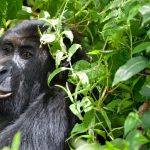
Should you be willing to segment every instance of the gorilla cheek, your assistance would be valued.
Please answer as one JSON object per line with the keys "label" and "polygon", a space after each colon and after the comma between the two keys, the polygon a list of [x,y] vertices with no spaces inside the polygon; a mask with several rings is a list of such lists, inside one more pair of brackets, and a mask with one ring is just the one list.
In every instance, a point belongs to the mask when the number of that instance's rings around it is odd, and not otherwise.
{"label": "gorilla cheek", "polygon": [[8,77],[3,81],[0,83],[0,89],[4,91],[11,91],[12,90],[11,81],[11,77],[10,76]]}
{"label": "gorilla cheek", "polygon": [[21,59],[19,56],[19,54],[15,54],[12,60],[15,65],[16,65],[18,69],[20,69],[24,70],[27,62],[26,61],[26,60]]}

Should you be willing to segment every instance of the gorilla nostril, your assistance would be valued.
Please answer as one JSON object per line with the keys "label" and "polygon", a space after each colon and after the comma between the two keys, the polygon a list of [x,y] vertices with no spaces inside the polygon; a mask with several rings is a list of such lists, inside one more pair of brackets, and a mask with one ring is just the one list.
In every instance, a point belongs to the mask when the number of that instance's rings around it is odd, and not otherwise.
{"label": "gorilla nostril", "polygon": [[2,75],[6,73],[7,73],[8,70],[5,69],[0,71],[0,75]]}

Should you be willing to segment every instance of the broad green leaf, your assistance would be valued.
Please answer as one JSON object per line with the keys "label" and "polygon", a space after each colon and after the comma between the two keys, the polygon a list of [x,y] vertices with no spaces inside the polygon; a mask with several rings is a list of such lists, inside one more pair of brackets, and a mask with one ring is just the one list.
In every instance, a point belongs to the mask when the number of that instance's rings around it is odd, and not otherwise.
{"label": "broad green leaf", "polygon": [[79,124],[77,123],[74,127],[72,131],[71,130],[71,134],[77,134],[86,132],[88,129],[89,128],[87,128],[82,124],[84,123]]}
{"label": "broad green leaf", "polygon": [[80,139],[76,140],[78,139],[73,137],[70,141],[71,145],[74,149],[69,149],[72,150],[76,150],[76,148],[80,147],[82,145],[86,144],[86,140],[84,139]]}
{"label": "broad green leaf", "polygon": [[83,124],[85,127],[90,129],[90,128],[94,127],[95,121],[95,111],[94,110],[90,110],[92,111],[87,111],[89,112],[85,113],[83,120]]}
{"label": "broad green leaf", "polygon": [[141,14],[143,18],[142,25],[142,26],[148,22],[150,21],[150,5],[148,4],[143,6],[142,6],[139,11],[140,11]]}
{"label": "broad green leaf", "polygon": [[[95,139],[95,136],[92,134],[83,134],[85,135],[80,135],[79,138],[78,136],[76,140],[85,139],[92,141],[96,140]],[[89,131],[88,130],[88,132],[89,132]]]}
{"label": "broad green leaf", "polygon": [[46,11],[42,10],[39,15],[40,18],[44,18],[45,20],[50,18],[50,14]]}
{"label": "broad green leaf", "polygon": [[93,50],[87,53],[89,55],[99,55],[100,54],[100,50]]}
{"label": "broad green leaf", "polygon": [[111,141],[112,144],[118,148],[120,149],[118,150],[129,150],[129,145],[127,141],[123,139],[119,138],[116,138],[118,139],[113,139],[115,140]]}
{"label": "broad green leaf", "polygon": [[129,10],[129,15],[127,19],[127,23],[128,22],[133,19],[134,19],[134,18],[137,14],[139,10],[140,6],[141,5],[137,5],[137,6],[132,7],[130,11]]}
{"label": "broad green leaf", "polygon": [[148,111],[144,113],[141,120],[142,120],[143,124],[145,128],[150,129],[150,111]]}
{"label": "broad green leaf", "polygon": [[113,53],[115,51],[111,50],[104,50],[106,51],[102,50],[93,50],[89,52],[86,54],[93,55],[99,55],[100,53],[105,54]]}
{"label": "broad green leaf", "polygon": [[106,150],[121,150],[116,147],[110,142],[106,141]]}
{"label": "broad green leaf", "polygon": [[83,86],[87,86],[89,84],[89,80],[88,77],[85,72],[79,71],[81,72],[77,72],[76,74],[79,78],[81,83]]}
{"label": "broad green leaf", "polygon": [[5,147],[1,150],[12,150],[8,147]]}
{"label": "broad green leaf", "polygon": [[40,8],[45,4],[49,4],[47,2],[49,1],[47,0],[35,0],[35,1],[34,5],[32,9],[34,10],[32,11],[38,10],[36,9]]}
{"label": "broad green leaf", "polygon": [[146,137],[141,134],[143,133],[137,130],[134,130],[132,131],[127,135],[126,140],[128,141],[129,145],[129,150],[139,150],[141,146],[145,144],[150,142]]}
{"label": "broad green leaf", "polygon": [[106,109],[108,109],[112,111],[116,109],[117,109],[117,108],[121,101],[120,99],[115,99],[117,100],[112,100],[111,102],[106,105]]}
{"label": "broad green leaf", "polygon": [[75,71],[79,71],[88,70],[90,67],[90,63],[85,60],[81,60],[77,61],[74,65],[73,63],[73,68]]}
{"label": "broad green leaf", "polygon": [[142,43],[136,46],[133,50],[133,54],[135,54],[143,51],[147,49],[146,48],[150,46],[150,42],[142,42]]}
{"label": "broad green leaf", "polygon": [[32,11],[32,9],[30,7],[22,6],[22,10],[18,11],[17,16],[17,18],[22,19],[29,19],[31,15]]}
{"label": "broad green leaf", "polygon": [[148,82],[146,82],[140,91],[140,94],[148,98],[150,98],[150,82],[146,83]]}
{"label": "broad green leaf", "polygon": [[61,37],[59,41],[60,47],[61,47],[61,51],[64,51],[62,52],[67,53],[66,48],[66,46],[63,40],[63,37]]}
{"label": "broad green leaf", "polygon": [[86,97],[88,96],[84,97],[83,98],[81,102],[81,103],[83,110],[85,113],[91,110],[92,110],[93,106],[90,99],[92,98],[90,97]]}
{"label": "broad green leaf", "polygon": [[131,112],[128,116],[126,120],[125,119],[124,130],[124,134],[125,136],[131,131],[135,129],[140,122],[141,124],[141,122],[138,115],[135,113]]}
{"label": "broad green leaf", "polygon": [[0,0],[0,27],[4,25],[5,23],[6,16],[7,10],[7,1],[5,0]]}
{"label": "broad green leaf", "polygon": [[119,68],[116,73],[114,79],[112,86],[114,86],[115,85],[121,81],[125,81],[129,79],[130,78],[144,69],[149,65],[149,63],[148,59],[144,58],[146,57],[139,56],[137,57],[131,58],[131,59],[127,61],[127,63]]}
{"label": "broad green leaf", "polygon": [[150,40],[150,30],[148,30],[147,32],[147,36],[149,37]]}
{"label": "broad green leaf", "polygon": [[56,54],[55,62],[56,64],[56,68],[59,66],[62,60],[64,53],[61,51],[57,51]]}
{"label": "broad green leaf", "polygon": [[11,149],[12,150],[19,150],[20,145],[21,141],[21,133],[19,132],[17,132],[14,137],[12,142]]}
{"label": "broad green leaf", "polygon": [[78,101],[74,103],[69,106],[69,107],[73,114],[77,116],[81,121],[83,118],[81,114],[81,103]]}
{"label": "broad green leaf", "polygon": [[105,110],[103,109],[101,109],[101,113],[104,118],[105,121],[109,129],[110,131],[111,129],[111,122]]}
{"label": "broad green leaf", "polygon": [[73,34],[71,30],[67,30],[63,31],[63,34],[65,34],[65,36],[69,39],[72,44],[73,40]]}
{"label": "broad green leaf", "polygon": [[70,61],[71,59],[71,58],[78,49],[82,47],[81,46],[80,44],[74,44],[69,48],[68,53],[68,57],[67,61]]}
{"label": "broad green leaf", "polygon": [[7,0],[8,5],[7,8],[7,19],[14,19],[16,16],[18,11],[22,9],[22,0]]}
{"label": "broad green leaf", "polygon": [[94,129],[94,132],[101,136],[105,139],[106,139],[106,132],[102,130],[96,129]]}
{"label": "broad green leaf", "polygon": [[43,34],[41,38],[40,37],[40,41],[42,44],[51,43],[55,41],[56,37],[54,34]]}
{"label": "broad green leaf", "polygon": [[82,145],[78,148],[75,150],[102,150],[101,146],[99,144],[95,143],[90,143],[92,144],[86,144]]}
{"label": "broad green leaf", "polygon": [[66,70],[70,70],[70,68],[62,67],[60,68],[55,69],[49,76],[48,79],[48,85],[50,85],[51,80],[59,73]]}

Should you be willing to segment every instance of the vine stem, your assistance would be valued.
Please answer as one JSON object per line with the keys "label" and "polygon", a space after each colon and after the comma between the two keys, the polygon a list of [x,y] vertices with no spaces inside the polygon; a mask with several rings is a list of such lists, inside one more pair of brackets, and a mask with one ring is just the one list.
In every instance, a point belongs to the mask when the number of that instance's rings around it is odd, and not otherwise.
{"label": "vine stem", "polygon": [[67,21],[69,21],[75,18],[76,17],[88,6],[93,0],[89,0],[80,10],[80,11],[77,12],[74,16],[70,17]]}
{"label": "vine stem", "polygon": [[132,47],[133,43],[132,34],[131,29],[130,22],[128,26],[129,26],[129,33],[130,45],[130,57],[132,58],[133,45]]}

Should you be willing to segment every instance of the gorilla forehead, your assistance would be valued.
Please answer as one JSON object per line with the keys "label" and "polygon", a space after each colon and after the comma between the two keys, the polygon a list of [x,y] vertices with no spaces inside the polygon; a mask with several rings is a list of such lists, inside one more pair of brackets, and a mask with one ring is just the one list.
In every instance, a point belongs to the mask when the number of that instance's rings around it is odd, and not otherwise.
{"label": "gorilla forehead", "polygon": [[20,24],[19,24],[13,28],[8,30],[6,33],[8,32],[9,34],[9,32],[16,33],[18,36],[23,37],[27,37],[38,36],[39,38],[38,33],[38,27],[42,30],[44,29],[43,22],[39,21],[24,21]]}
{"label": "gorilla forehead", "polygon": [[11,29],[10,29],[6,32],[5,33],[2,37],[2,41],[9,42],[7,43],[11,42],[14,43],[15,46],[24,45],[33,44],[38,45],[34,43],[40,42],[39,39],[38,26],[41,31],[47,30],[45,29],[47,28],[43,26],[43,22],[39,21],[24,21],[24,22],[18,25]]}

